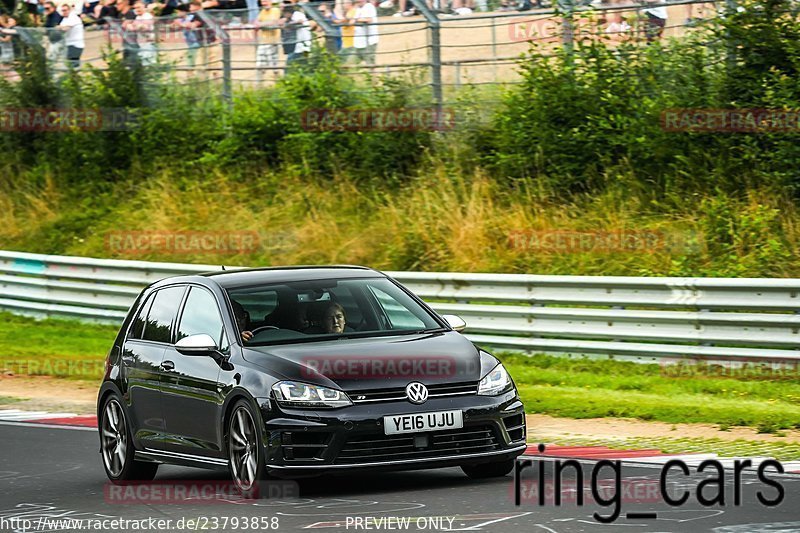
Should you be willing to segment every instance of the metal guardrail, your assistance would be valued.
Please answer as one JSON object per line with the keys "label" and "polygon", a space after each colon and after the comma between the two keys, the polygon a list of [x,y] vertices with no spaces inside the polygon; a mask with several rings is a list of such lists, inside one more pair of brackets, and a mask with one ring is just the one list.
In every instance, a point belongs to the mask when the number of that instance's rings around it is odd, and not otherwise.
{"label": "metal guardrail", "polygon": [[[438,312],[461,315],[467,322],[466,336],[480,345],[531,352],[597,355],[660,361],[681,358],[738,361],[800,361],[800,279],[655,278],[399,272],[387,272],[432,305]],[[63,316],[119,323],[143,285],[170,276],[219,270],[220,266],[98,259],[0,251],[0,309],[41,316]]]}

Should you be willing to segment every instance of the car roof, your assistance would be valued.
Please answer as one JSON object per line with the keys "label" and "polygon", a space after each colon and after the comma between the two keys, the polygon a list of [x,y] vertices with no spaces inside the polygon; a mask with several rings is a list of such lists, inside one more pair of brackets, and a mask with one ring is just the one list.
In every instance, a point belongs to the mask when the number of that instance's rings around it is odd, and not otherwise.
{"label": "car roof", "polygon": [[228,289],[264,284],[331,279],[348,279],[370,277],[387,277],[382,273],[363,266],[337,265],[329,266],[292,266],[223,270],[204,273],[193,275],[168,278],[168,283],[199,281],[203,279],[211,280],[223,288]]}

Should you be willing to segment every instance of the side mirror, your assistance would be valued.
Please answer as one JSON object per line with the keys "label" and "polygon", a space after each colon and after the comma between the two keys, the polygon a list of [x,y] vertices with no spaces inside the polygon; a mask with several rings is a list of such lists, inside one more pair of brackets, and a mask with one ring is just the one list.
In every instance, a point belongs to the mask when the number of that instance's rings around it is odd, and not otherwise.
{"label": "side mirror", "polygon": [[466,323],[463,319],[458,316],[454,315],[442,315],[442,316],[452,329],[458,332],[463,332],[466,327]]}
{"label": "side mirror", "polygon": [[212,337],[207,334],[197,334],[180,339],[175,345],[175,349],[180,353],[186,355],[210,355],[218,351],[218,347]]}

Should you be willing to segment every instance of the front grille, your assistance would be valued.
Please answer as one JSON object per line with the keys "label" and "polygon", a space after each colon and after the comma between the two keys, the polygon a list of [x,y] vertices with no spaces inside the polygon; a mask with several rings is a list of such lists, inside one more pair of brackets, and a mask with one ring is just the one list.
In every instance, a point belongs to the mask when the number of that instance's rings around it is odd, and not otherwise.
{"label": "front grille", "polygon": [[374,434],[348,438],[334,464],[349,464],[453,456],[487,452],[500,449],[501,447],[491,426],[477,426],[454,430],[437,432],[387,436],[382,434]]}
{"label": "front grille", "polygon": [[[362,403],[405,400],[407,399],[405,387],[399,387],[395,388],[388,388],[369,390],[351,391],[347,392],[354,403]],[[428,385],[429,398],[453,396],[472,395],[477,394],[477,390],[478,386],[477,382],[469,382],[465,383],[447,384]]]}

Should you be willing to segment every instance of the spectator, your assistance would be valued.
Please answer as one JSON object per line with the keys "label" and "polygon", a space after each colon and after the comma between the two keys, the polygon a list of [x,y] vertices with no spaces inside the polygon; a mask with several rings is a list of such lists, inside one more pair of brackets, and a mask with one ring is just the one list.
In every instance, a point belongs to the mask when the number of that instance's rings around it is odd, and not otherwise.
{"label": "spectator", "polygon": [[353,5],[353,0],[343,0],[342,5],[343,10],[342,17],[345,20],[340,20],[341,27],[342,45],[339,54],[344,63],[355,60],[354,35],[355,28],[351,20],[355,19],[357,8]]}
{"label": "spectator", "polygon": [[620,42],[628,39],[630,35],[629,34],[631,30],[631,26],[625,21],[621,12],[615,11],[617,12],[610,12],[607,17],[607,25],[605,32],[612,41]]}
{"label": "spectator", "polygon": [[307,54],[311,48],[311,32],[307,17],[302,10],[297,10],[292,0],[289,3],[285,4],[281,20],[278,22],[283,26],[282,39],[284,50],[287,56],[287,70],[292,63],[299,62],[304,62]]}
{"label": "spectator", "polygon": [[297,38],[296,39],[297,29],[292,25],[288,24],[294,11],[294,6],[290,0],[285,0],[281,6],[281,18],[278,23],[281,28],[280,36],[282,48],[285,55],[288,57],[293,54]]}
{"label": "spectator", "polygon": [[138,37],[135,31],[134,26],[136,18],[136,13],[131,4],[130,0],[117,0],[116,5],[117,13],[117,17],[120,21],[120,25],[123,48],[123,62],[130,66],[135,64],[138,60]]}
{"label": "spectator", "polygon": [[257,18],[256,23],[257,28],[256,35],[258,44],[256,52],[256,63],[257,75],[260,81],[264,69],[270,68],[274,76],[277,76],[277,72],[280,36],[278,29],[278,23],[281,18],[281,12],[279,8],[273,6],[272,0],[261,0],[261,4],[262,8]]}
{"label": "spectator", "polygon": [[38,25],[41,23],[39,11],[39,0],[24,0],[24,4],[26,9],[27,14],[29,15],[34,25]]}
{"label": "spectator", "polygon": [[651,42],[661,38],[667,21],[668,16],[666,7],[664,6],[657,7],[653,6],[644,9],[645,20],[644,25],[645,36],[648,42]]}
{"label": "spectator", "polygon": [[184,37],[188,48],[187,55],[187,62],[190,67],[196,66],[196,58],[198,50],[213,42],[215,38],[214,34],[207,28],[205,23],[198,13],[203,10],[203,3],[199,0],[192,0],[189,4],[189,13],[177,20],[174,24],[183,29]]}
{"label": "spectator", "polygon": [[67,61],[70,66],[77,68],[80,66],[80,59],[85,47],[84,32],[83,22],[75,10],[68,4],[62,4],[60,10],[62,18],[58,28],[65,32],[65,43],[67,50]]}
{"label": "spectator", "polygon": [[86,0],[83,5],[82,11],[81,11],[79,16],[81,17],[85,24],[92,24],[96,22],[95,11],[101,7],[101,2],[98,0]]}
{"label": "spectator", "polygon": [[246,0],[248,18],[247,21],[251,23],[255,21],[260,14],[259,9],[259,0]]}
{"label": "spectator", "polygon": [[163,17],[167,17],[172,15],[178,10],[179,6],[179,0],[166,0],[162,3],[157,4],[160,8],[159,15]]}
{"label": "spectator", "polygon": [[118,0],[116,3],[117,18],[123,21],[123,25],[127,21],[131,21],[135,20],[136,16],[135,12],[132,7],[130,0]]}
{"label": "spectator", "polygon": [[48,61],[52,63],[58,63],[65,55],[64,33],[58,28],[62,20],[62,16],[59,14],[53,1],[46,1],[44,4],[44,28],[45,26],[48,44],[47,57]]}
{"label": "spectator", "polygon": [[356,23],[354,35],[355,59],[356,63],[363,62],[369,65],[374,65],[378,42],[377,13],[375,6],[368,0],[357,0],[358,7],[355,14],[355,18],[351,22]]}
{"label": "spectator", "polygon": [[149,66],[157,62],[157,53],[155,45],[154,20],[152,13],[148,12],[144,3],[140,0],[134,6],[134,10],[136,17],[131,25],[131,28],[137,37],[138,49],[138,56],[139,60],[143,66]]}
{"label": "spectator", "polygon": [[106,23],[106,19],[116,19],[119,15],[117,7],[116,0],[101,0],[98,4],[93,13],[93,17],[97,22],[98,24],[102,25]]}
{"label": "spectator", "polygon": [[333,29],[334,33],[333,35],[328,35],[322,34],[325,38],[325,46],[327,51],[332,54],[336,54],[342,49],[342,42],[341,29],[338,25],[340,18],[336,13],[332,5],[325,2],[319,4],[318,10],[320,14],[330,25]]}
{"label": "spectator", "polygon": [[4,67],[12,64],[14,60],[14,46],[13,39],[16,32],[13,28],[17,25],[16,20],[11,17],[5,12],[0,12],[0,64]]}

